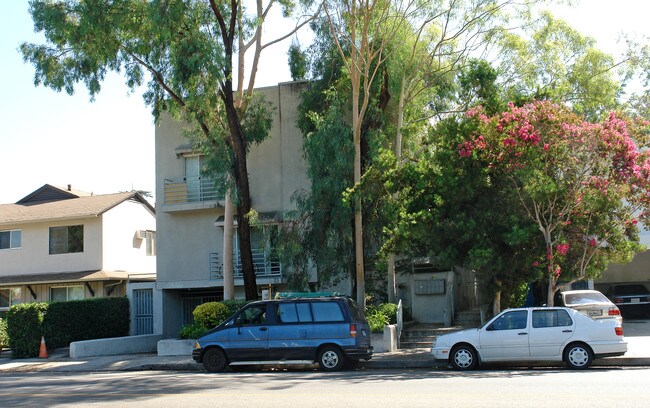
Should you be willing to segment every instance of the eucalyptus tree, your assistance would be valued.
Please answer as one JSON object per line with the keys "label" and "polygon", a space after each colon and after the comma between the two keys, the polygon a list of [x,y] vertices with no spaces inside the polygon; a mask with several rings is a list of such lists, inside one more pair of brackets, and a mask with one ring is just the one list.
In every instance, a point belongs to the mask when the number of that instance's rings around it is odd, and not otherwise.
{"label": "eucalyptus tree", "polygon": [[[287,34],[267,42],[263,41],[262,32],[269,12],[276,4],[282,7],[284,16],[289,16],[296,6],[291,0],[256,0],[250,2],[252,13],[237,0],[34,0],[29,3],[35,29],[45,34],[46,44],[22,43],[21,50],[25,59],[36,67],[34,83],[72,94],[75,87],[81,83],[87,88],[92,99],[101,89],[101,84],[109,70],[123,73],[127,84],[132,90],[146,82],[145,102],[150,105],[157,120],[164,110],[190,124],[189,133],[208,154],[213,173],[225,171],[231,176],[223,179],[236,203],[239,237],[246,298],[257,299],[257,288],[251,251],[249,214],[251,206],[246,158],[249,147],[267,137],[271,124],[269,106],[254,97],[253,92],[261,52],[270,45],[291,35],[311,19],[307,18],[288,28]],[[247,51],[252,52],[252,64],[245,63]],[[226,236],[224,242],[233,239]]]}

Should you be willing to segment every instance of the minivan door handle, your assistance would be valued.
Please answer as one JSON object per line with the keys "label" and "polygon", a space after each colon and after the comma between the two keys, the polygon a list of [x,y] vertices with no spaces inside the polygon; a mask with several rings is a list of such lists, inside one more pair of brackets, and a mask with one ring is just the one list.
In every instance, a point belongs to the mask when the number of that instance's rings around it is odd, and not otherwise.
{"label": "minivan door handle", "polygon": [[527,332],[521,332],[519,333],[517,334],[519,335],[527,335]]}
{"label": "minivan door handle", "polygon": [[269,329],[266,327],[260,327],[259,330],[262,331],[266,331]]}

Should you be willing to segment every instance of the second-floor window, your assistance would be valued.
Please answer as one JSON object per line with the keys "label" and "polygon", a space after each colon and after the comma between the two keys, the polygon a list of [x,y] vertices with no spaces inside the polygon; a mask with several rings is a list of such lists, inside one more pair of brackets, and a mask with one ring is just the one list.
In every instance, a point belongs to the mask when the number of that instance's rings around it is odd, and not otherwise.
{"label": "second-floor window", "polygon": [[83,238],[84,234],[83,225],[72,225],[74,226],[50,227],[49,234],[49,253],[53,254],[74,253],[83,252],[84,247]]}
{"label": "second-floor window", "polygon": [[19,229],[14,230],[8,230],[0,231],[0,249],[14,249],[21,248],[22,231]]}

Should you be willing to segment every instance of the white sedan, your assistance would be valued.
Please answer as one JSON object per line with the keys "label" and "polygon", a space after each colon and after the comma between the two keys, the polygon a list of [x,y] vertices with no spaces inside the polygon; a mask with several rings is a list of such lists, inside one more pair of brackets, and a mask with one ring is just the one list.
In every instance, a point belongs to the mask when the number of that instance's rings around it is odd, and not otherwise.
{"label": "white sedan", "polygon": [[623,337],[623,330],[620,322],[614,319],[601,319],[595,320],[573,309],[562,307],[530,308],[508,309],[497,315],[479,328],[464,330],[443,335],[434,340],[431,353],[438,360],[448,361],[452,367],[461,370],[470,370],[476,368],[479,363],[518,361],[563,361],[572,369],[584,369],[590,366],[594,358],[624,355],[627,350],[627,343]]}

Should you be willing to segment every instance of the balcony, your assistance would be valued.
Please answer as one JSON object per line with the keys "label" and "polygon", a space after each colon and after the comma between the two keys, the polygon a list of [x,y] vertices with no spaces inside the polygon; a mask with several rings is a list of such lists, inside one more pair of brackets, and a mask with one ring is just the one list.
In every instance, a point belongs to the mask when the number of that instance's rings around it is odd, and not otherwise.
{"label": "balcony", "polygon": [[[270,278],[277,279],[282,278],[282,266],[278,260],[267,252],[262,250],[253,248],[252,253],[255,274],[257,278]],[[217,253],[209,253],[210,279],[223,279],[221,254]],[[243,279],[243,273],[241,265],[239,251],[235,251],[233,255],[234,261],[233,275],[235,279]]]}
{"label": "balcony", "polygon": [[220,201],[224,200],[224,194],[217,189],[213,180],[207,177],[186,177],[179,179],[164,179],[164,196],[163,200],[166,211],[174,211],[207,208],[213,208]]}

